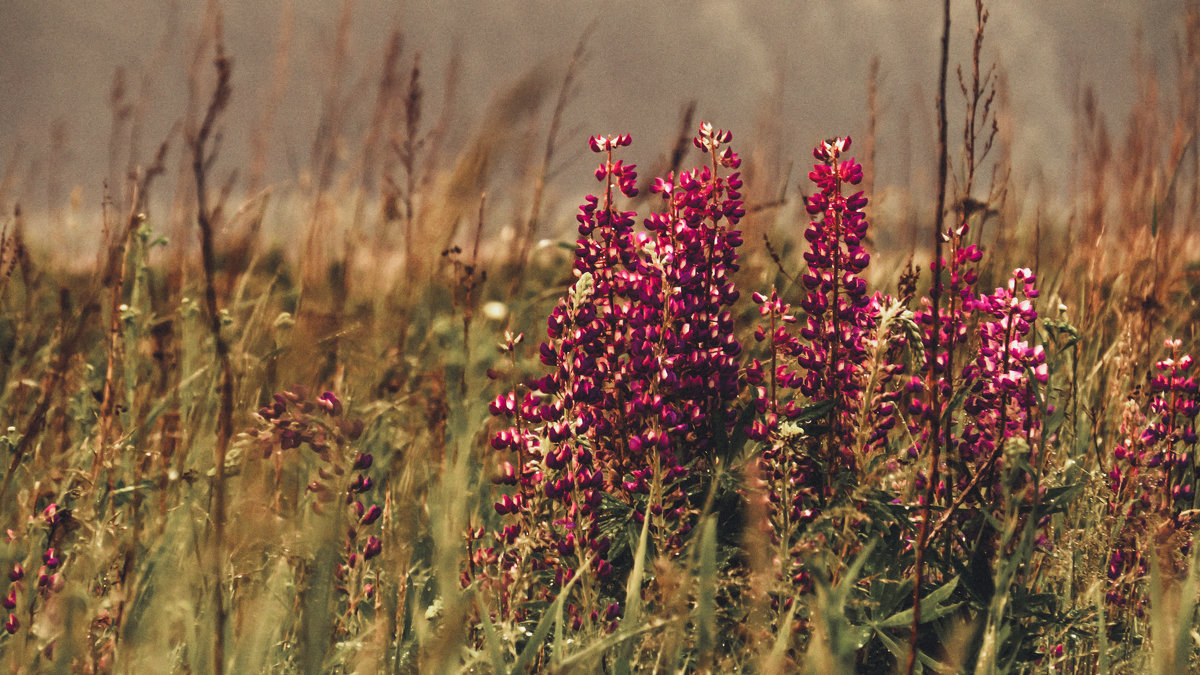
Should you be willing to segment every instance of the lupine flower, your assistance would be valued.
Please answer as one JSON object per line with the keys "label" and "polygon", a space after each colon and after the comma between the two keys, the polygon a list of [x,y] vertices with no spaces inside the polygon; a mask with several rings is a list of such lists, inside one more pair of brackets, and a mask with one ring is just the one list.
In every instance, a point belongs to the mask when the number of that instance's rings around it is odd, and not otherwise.
{"label": "lupine flower", "polygon": [[[1109,557],[1108,574],[1112,586],[1106,597],[1110,604],[1123,605],[1127,600],[1136,599],[1139,608],[1143,600],[1146,560],[1141,551],[1154,545],[1165,563],[1187,555],[1190,545],[1191,519],[1183,515],[1195,505],[1193,457],[1196,451],[1195,419],[1200,409],[1200,388],[1194,375],[1194,361],[1190,354],[1181,353],[1182,341],[1168,338],[1164,344],[1169,356],[1155,363],[1156,372],[1149,380],[1150,399],[1145,411],[1132,400],[1127,403],[1119,430],[1122,440],[1114,445],[1112,467],[1108,475],[1113,496],[1108,505],[1110,513],[1121,518],[1124,525]],[[1148,541],[1145,534],[1154,532],[1154,541]]]}
{"label": "lupine flower", "polygon": [[803,234],[810,247],[804,255],[808,270],[801,277],[806,293],[801,304],[806,319],[799,331],[805,341],[795,358],[803,377],[799,389],[811,400],[831,402],[834,406],[825,451],[828,461],[852,471],[857,464],[850,445],[836,441],[852,436],[863,387],[862,366],[868,355],[865,340],[873,330],[878,311],[861,275],[869,264],[870,256],[861,245],[867,234],[868,223],[862,211],[868,201],[861,191],[846,196],[846,188],[860,183],[863,177],[862,167],[852,159],[841,160],[841,154],[850,148],[850,138],[834,138],[816,147],[812,153],[818,162],[808,176],[819,188],[806,202],[807,212],[815,217]]}
{"label": "lupine flower", "polygon": [[383,512],[382,508],[377,505],[373,505],[361,516],[360,523],[363,525],[370,525],[377,521],[381,516]]}
{"label": "lupine flower", "polygon": [[[801,277],[804,295],[797,313],[772,290],[769,296],[757,293],[753,297],[766,324],[757,325],[754,338],[769,348],[769,365],[754,359],[746,369],[747,381],[756,388],[758,417],[748,431],[749,437],[771,443],[760,457],[759,470],[773,524],[772,537],[789,543],[801,527],[817,516],[811,507],[824,496],[835,475],[853,470],[859,460],[854,454],[855,430],[860,423],[869,341],[875,330],[879,299],[869,293],[862,275],[871,258],[862,246],[869,225],[862,210],[868,202],[862,191],[847,195],[847,189],[863,180],[862,166],[841,156],[852,146],[849,138],[835,138],[819,144],[812,153],[817,162],[808,176],[818,190],[806,199],[807,212],[814,217],[803,234],[810,247],[803,256],[807,266]],[[787,391],[798,390],[808,402],[829,404],[828,429],[818,438],[810,438],[803,430],[785,421],[796,418],[803,410]],[[799,571],[794,562],[784,576],[791,577]],[[798,323],[797,332],[788,328]]]}
{"label": "lupine flower", "polygon": [[62,517],[60,512],[56,503],[51,503],[42,511],[42,516],[47,525],[53,526],[58,524]]}
{"label": "lupine flower", "polygon": [[[978,274],[976,267],[983,254],[975,245],[964,245],[963,241],[970,228],[964,223],[956,227],[949,228],[942,235],[942,239],[950,244],[949,260],[936,260],[931,264],[932,284],[936,284],[945,304],[939,308],[938,316],[937,353],[933,353],[934,329],[932,302],[928,296],[920,298],[920,306],[914,313],[914,319],[920,327],[926,362],[936,384],[940,406],[936,412],[924,398],[928,395],[921,381],[919,391],[914,390],[908,400],[909,420],[909,436],[915,440],[909,449],[909,455],[915,459],[926,442],[935,416],[944,416],[950,403],[958,374],[954,370],[963,368],[956,355],[965,348],[970,338],[970,330],[975,320]],[[971,477],[965,476],[961,479],[965,482]]]}
{"label": "lupine flower", "polygon": [[303,387],[273,395],[271,404],[258,409],[262,425],[256,436],[266,458],[274,457],[281,463],[285,452],[307,444],[321,460],[316,470],[317,478],[307,482],[306,491],[314,496],[310,506],[315,513],[324,515],[326,506],[340,499],[348,510],[349,523],[344,544],[344,560],[335,565],[333,571],[338,591],[347,596],[348,609],[338,620],[336,632],[349,632],[348,619],[358,611],[358,601],[370,594],[371,566],[359,562],[372,560],[382,552],[382,542],[376,534],[363,535],[382,517],[382,508],[377,505],[367,506],[363,501],[376,484],[368,474],[375,461],[372,453],[352,453],[348,445],[362,436],[365,426],[361,420],[344,418],[345,404],[332,392],[326,391],[310,401]]}
{"label": "lupine flower", "polygon": [[325,410],[329,414],[333,416],[340,416],[343,411],[343,406],[340,400],[331,392],[326,391],[318,397],[316,402],[318,406]]}
{"label": "lupine flower", "polygon": [[373,485],[373,481],[370,477],[359,474],[350,485],[349,490],[355,493],[360,493],[365,492],[371,489]]}
{"label": "lupine flower", "polygon": [[778,430],[780,419],[794,419],[803,411],[790,396],[781,407],[780,402],[786,390],[798,390],[804,378],[792,365],[795,358],[804,350],[801,341],[787,329],[787,325],[796,323],[797,318],[792,312],[791,305],[781,300],[776,289],[772,288],[769,297],[757,292],[752,295],[753,301],[759,305],[759,313],[769,323],[757,325],[754,334],[756,341],[765,342],[771,357],[764,371],[764,364],[757,359],[753,359],[746,369],[747,382],[756,388],[756,409],[759,414],[748,430],[749,437],[756,440],[765,441]]}
{"label": "lupine flower", "polygon": [[369,560],[379,555],[382,551],[382,543],[375,535],[370,535],[363,549],[363,560]]}
{"label": "lupine flower", "polygon": [[1040,422],[1034,413],[1039,408],[1033,387],[1048,380],[1045,349],[1040,345],[1030,346],[1027,340],[1037,315],[1032,302],[1038,296],[1032,272],[1027,269],[1017,269],[1005,287],[998,288],[991,294],[980,295],[972,307],[982,318],[978,331],[980,342],[975,360],[963,369],[962,383],[970,392],[962,406],[968,418],[958,444],[959,456],[977,464],[978,471],[994,471],[998,450],[1006,439],[1017,437],[1034,440],[1040,428]]}
{"label": "lupine flower", "polygon": [[[613,159],[614,150],[630,145],[630,136],[591,137],[589,146],[605,158],[594,174],[605,187],[601,196],[588,196],[579,210],[574,269],[578,280],[547,318],[547,338],[537,353],[549,373],[529,383],[528,390],[500,394],[488,409],[509,424],[490,439],[493,449],[515,453],[516,464],[504,463],[495,483],[515,486],[515,493],[502,495],[493,507],[500,516],[513,517],[519,530],[537,541],[528,561],[533,568],[549,563],[560,585],[589,554],[596,579],[610,575],[612,566],[604,557],[609,541],[597,531],[596,512],[606,493],[635,507],[634,518],[652,514],[654,540],[664,553],[679,550],[694,510],[682,486],[710,449],[713,428],[732,429],[730,405],[738,393],[738,344],[728,306],[739,297],[731,279],[741,235],[732,228],[743,215],[738,174],[721,175],[741,164],[736,154],[726,146],[732,135],[704,124],[694,143],[708,155],[708,165],[655,180],[652,190],[665,204],[665,212],[648,217],[638,232],[635,212],[619,211],[616,200],[637,195],[635,167]],[[498,545],[510,544],[517,536],[510,525],[495,535]],[[581,624],[590,612],[574,617]]]}

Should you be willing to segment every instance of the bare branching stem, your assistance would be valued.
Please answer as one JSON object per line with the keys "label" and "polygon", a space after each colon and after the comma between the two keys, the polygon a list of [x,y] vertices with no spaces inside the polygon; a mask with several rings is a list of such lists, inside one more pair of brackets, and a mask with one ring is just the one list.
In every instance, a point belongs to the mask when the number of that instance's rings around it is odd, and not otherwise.
{"label": "bare branching stem", "polygon": [[940,286],[943,248],[943,234],[942,229],[948,168],[947,135],[947,118],[945,97],[949,54],[950,0],[943,0],[943,32],[941,42],[941,56],[937,99],[938,121],[938,174],[936,207],[934,222],[934,272],[931,284],[932,333],[927,371],[927,389],[930,397],[931,431],[929,438],[930,469],[915,554],[913,600],[913,616],[906,673],[912,675],[915,667],[921,619],[921,599],[924,553],[928,541],[930,508],[936,495],[941,449],[941,422],[940,387],[936,377],[936,361],[940,346],[941,318],[940,312],[941,290]]}
{"label": "bare branching stem", "polygon": [[593,26],[589,26],[583,37],[578,41],[563,77],[557,96],[548,131],[541,164],[534,181],[534,190],[529,214],[520,237],[515,261],[516,269],[511,281],[511,293],[515,293],[523,282],[525,269],[532,244],[532,239],[540,221],[545,192],[546,184],[550,177],[554,154],[564,113],[574,91],[577,72],[583,62],[587,35],[591,32]]}
{"label": "bare branching stem", "polygon": [[227,620],[223,591],[223,567],[226,506],[225,461],[232,434],[233,394],[233,376],[229,345],[221,333],[222,319],[217,300],[214,235],[221,208],[220,202],[211,207],[207,197],[207,174],[215,158],[215,150],[210,146],[217,117],[227,106],[230,94],[231,61],[224,53],[218,15],[214,65],[217,73],[216,86],[200,127],[187,133],[187,142],[192,158],[192,170],[195,181],[197,217],[200,234],[202,261],[205,283],[204,294],[210,329],[221,370],[219,389],[219,406],[214,464],[212,523],[214,533],[211,554],[215,631],[213,650],[213,672],[222,675],[225,663],[225,632]]}

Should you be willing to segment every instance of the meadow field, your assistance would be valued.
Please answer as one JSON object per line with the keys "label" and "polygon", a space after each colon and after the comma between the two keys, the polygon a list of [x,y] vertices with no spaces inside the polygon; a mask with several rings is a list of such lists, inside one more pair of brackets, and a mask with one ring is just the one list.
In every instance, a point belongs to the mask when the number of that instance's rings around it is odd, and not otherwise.
{"label": "meadow field", "polygon": [[[140,137],[138,111],[151,104],[113,80],[109,179],[99,212],[64,201],[36,219],[76,219],[100,234],[93,257],[31,231],[29,182],[15,160],[0,178],[0,504],[0,668],[8,672],[137,673],[717,672],[722,673],[1179,673],[1200,671],[1200,456],[1197,322],[1200,306],[1200,4],[1182,3],[1175,35],[1170,79],[1139,58],[1130,119],[1106,121],[1093,88],[1080,86],[1071,137],[1044,151],[1068,158],[1070,183],[1049,189],[1014,173],[1011,154],[1022,125],[1007,105],[1011,74],[989,56],[988,6],[977,0],[951,25],[949,3],[926,104],[937,133],[915,156],[933,189],[908,189],[876,182],[876,149],[884,146],[879,58],[856,88],[868,124],[809,139],[810,154],[778,158],[783,118],[743,131],[669,104],[676,135],[633,139],[623,129],[572,129],[566,122],[598,46],[583,40],[554,64],[478,96],[454,96],[455,67],[433,82],[397,31],[356,99],[363,125],[351,123],[332,84],[307,166],[282,183],[264,138],[234,167],[223,156],[237,55],[227,53],[219,10],[213,8],[195,44],[186,114],[164,138]],[[480,108],[471,134],[450,133],[451,101]],[[586,188],[563,197],[562,166]]]}

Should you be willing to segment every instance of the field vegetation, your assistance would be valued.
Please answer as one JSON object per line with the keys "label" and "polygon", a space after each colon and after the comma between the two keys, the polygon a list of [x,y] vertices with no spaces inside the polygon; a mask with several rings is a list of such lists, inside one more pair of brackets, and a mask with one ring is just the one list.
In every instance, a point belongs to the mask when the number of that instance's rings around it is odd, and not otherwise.
{"label": "field vegetation", "polygon": [[[212,15],[190,80],[193,104],[180,128],[110,184],[95,265],[63,260],[30,241],[19,206],[6,211],[0,249],[0,571],[0,667],[12,672],[946,672],[1170,673],[1200,669],[1199,462],[1196,306],[1200,291],[1200,8],[1191,3],[1180,25],[1177,82],[1140,72],[1140,98],[1123,135],[1112,135],[1088,89],[1079,98],[1076,138],[1046,151],[1073,155],[1070,211],[1053,217],[1009,170],[1013,133],[1000,71],[984,57],[987,8],[976,0],[973,25],[945,25],[947,39],[972,41],[972,60],[955,65],[942,42],[934,200],[877,211],[873,170],[878,62],[861,86],[870,124],[855,140],[835,128],[785,175],[754,163],[772,138],[746,148],[741,135],[683,113],[677,139],[568,134],[561,124],[585,66],[583,42],[549,84],[516,86],[497,97],[473,137],[455,144],[428,104],[456,82],[430,84],[398,35],[390,42],[362,133],[343,124],[331,103],[308,171],[285,190],[265,186],[262,148],[240,174],[221,165],[219,143],[237,61],[224,52],[219,12]],[[546,187],[564,153],[595,160],[594,184],[568,223]],[[125,92],[113,89],[114,158],[137,145]],[[549,113],[514,159],[504,138],[544,96]],[[512,215],[490,223],[499,192]],[[20,203],[7,177],[0,203]],[[173,195],[154,198],[173,172]]]}

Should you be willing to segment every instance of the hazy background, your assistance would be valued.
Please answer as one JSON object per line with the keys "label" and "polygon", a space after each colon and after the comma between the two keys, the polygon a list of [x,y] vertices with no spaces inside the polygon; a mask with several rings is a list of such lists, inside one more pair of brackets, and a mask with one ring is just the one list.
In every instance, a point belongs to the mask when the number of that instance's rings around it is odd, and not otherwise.
{"label": "hazy background", "polygon": [[[672,144],[684,104],[695,99],[698,118],[732,130],[739,148],[768,146],[799,168],[817,139],[865,133],[867,74],[872,56],[880,57],[877,185],[922,191],[933,168],[934,110],[941,2],[888,0],[759,0],[678,2],[513,0],[411,1],[260,0],[223,3],[227,52],[234,60],[232,104],[222,121],[223,139],[217,172],[246,171],[252,134],[269,132],[268,182],[290,185],[307,172],[329,82],[338,80],[346,131],[360,137],[369,117],[381,62],[392,31],[404,33],[401,70],[406,77],[414,53],[421,53],[427,129],[441,112],[446,67],[457,54],[461,67],[456,96],[448,109],[451,143],[468,138],[489,101],[518,78],[537,70],[550,85],[538,116],[543,130],[563,71],[577,42],[586,39],[586,57],[563,121],[562,171],[553,175],[550,196],[570,207],[591,185],[586,138],[590,133],[632,133],[635,142],[625,159],[647,165]],[[147,101],[133,154],[146,163],[161,139],[172,137],[170,167],[179,162],[179,123],[188,107],[187,78],[205,13],[204,3],[131,0],[0,0],[0,169],[9,179],[0,201],[5,219],[19,201],[36,231],[71,250],[85,249],[110,171],[110,153],[129,158],[128,140],[110,149],[112,122],[109,96],[117,69],[122,69],[129,102]],[[1071,176],[1071,143],[1082,86],[1094,86],[1104,116],[1119,134],[1137,95],[1133,57],[1138,47],[1166,88],[1173,82],[1184,1],[1006,0],[991,3],[984,60],[996,62],[1005,77],[1013,134],[1014,180],[1042,186],[1052,198],[1063,199]],[[956,0],[952,29],[952,63],[968,63],[974,8]],[[286,34],[286,81],[270,127],[262,127],[281,41]],[[347,59],[335,64],[337,24],[349,16]],[[961,133],[959,118],[951,114],[951,140]],[[73,194],[75,220],[61,214]],[[949,101],[962,101],[952,80]]]}

